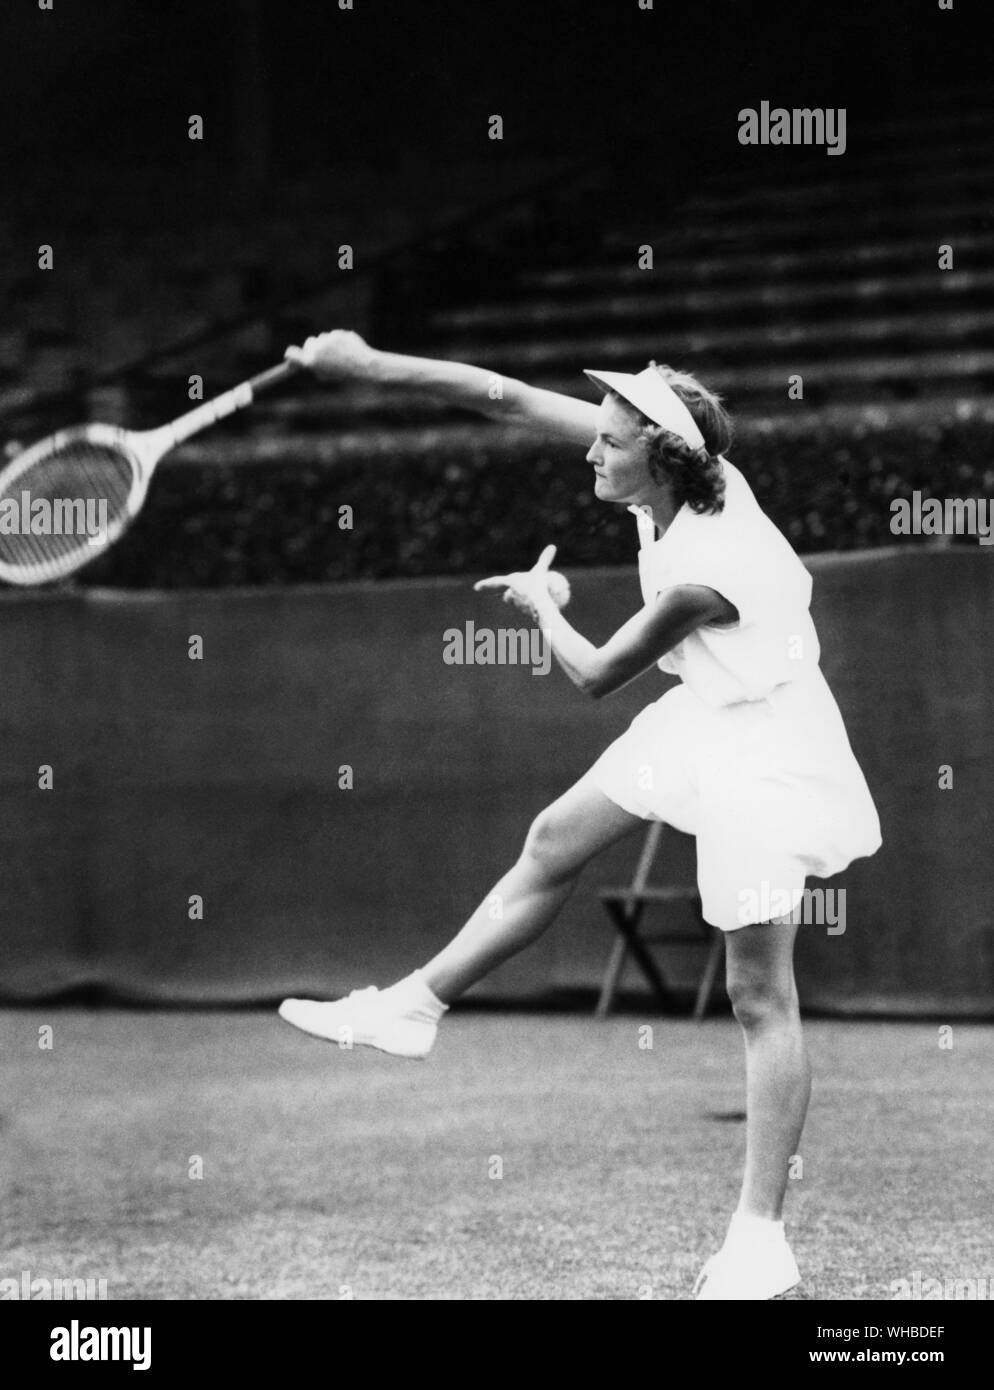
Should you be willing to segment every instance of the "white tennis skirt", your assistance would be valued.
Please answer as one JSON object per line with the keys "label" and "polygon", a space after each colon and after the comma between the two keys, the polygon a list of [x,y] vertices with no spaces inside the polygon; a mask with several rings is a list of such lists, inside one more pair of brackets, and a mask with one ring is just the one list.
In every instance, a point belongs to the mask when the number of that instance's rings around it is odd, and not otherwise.
{"label": "white tennis skirt", "polygon": [[642,711],[590,769],[590,778],[614,803],[642,819],[663,821],[696,837],[698,880],[705,920],[726,931],[793,912],[801,902],[807,876],[828,877],[846,868],[854,859],[874,854],[881,844],[879,819],[862,772],[851,749],[838,706],[819,668],[802,680],[777,687],[768,698],[719,708],[708,707],[688,686],[680,684]]}

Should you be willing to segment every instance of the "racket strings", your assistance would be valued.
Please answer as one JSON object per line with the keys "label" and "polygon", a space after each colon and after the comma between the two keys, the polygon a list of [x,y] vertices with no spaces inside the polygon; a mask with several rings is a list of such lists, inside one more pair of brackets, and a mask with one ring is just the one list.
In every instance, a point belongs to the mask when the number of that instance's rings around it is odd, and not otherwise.
{"label": "racket strings", "polygon": [[[95,525],[110,528],[125,516],[136,472],[134,461],[126,450],[86,440],[77,440],[65,444],[21,471],[11,482],[0,483],[0,561],[14,567],[43,567],[57,574],[65,561],[90,548],[91,529]],[[51,522],[39,532],[32,529],[32,504],[38,501],[50,504],[48,509],[33,509]],[[4,519],[6,502],[13,502],[17,526],[12,530]],[[62,531],[56,529],[57,520],[71,519],[74,528]]]}

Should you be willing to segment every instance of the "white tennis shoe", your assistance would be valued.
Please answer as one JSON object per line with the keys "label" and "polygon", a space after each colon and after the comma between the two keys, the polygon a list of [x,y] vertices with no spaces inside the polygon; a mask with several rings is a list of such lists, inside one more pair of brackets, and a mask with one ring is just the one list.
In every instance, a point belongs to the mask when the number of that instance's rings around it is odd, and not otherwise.
{"label": "white tennis shoe", "polygon": [[694,1288],[695,1299],[705,1301],[730,1300],[768,1300],[786,1293],[801,1281],[796,1259],[784,1237],[778,1240],[751,1245],[741,1242],[725,1246],[704,1264]]}
{"label": "white tennis shoe", "polygon": [[369,1046],[393,1055],[414,1059],[425,1059],[433,1046],[437,1032],[438,1020],[431,1015],[434,1011],[394,995],[394,990],[379,991],[375,986],[351,992],[345,999],[327,1003],[295,998],[284,1000],[279,1009],[279,1016],[289,1024],[314,1037],[337,1044],[344,1051],[356,1046]]}

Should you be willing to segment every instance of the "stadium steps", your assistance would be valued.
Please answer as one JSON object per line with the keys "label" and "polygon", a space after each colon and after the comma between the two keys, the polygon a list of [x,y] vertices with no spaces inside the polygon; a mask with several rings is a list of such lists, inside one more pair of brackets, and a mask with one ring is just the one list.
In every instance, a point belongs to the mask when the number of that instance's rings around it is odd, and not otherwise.
{"label": "stadium steps", "polygon": [[[558,194],[554,224],[574,223],[565,237],[540,224],[529,234],[493,229],[485,246],[453,244],[429,262],[428,289],[398,307],[399,334],[383,331],[383,344],[403,343],[402,351],[471,362],[545,387],[597,398],[578,373],[584,365],[635,368],[651,357],[690,367],[722,393],[747,430],[769,420],[786,429],[801,421],[861,419],[880,407],[917,419],[994,400],[994,143],[985,111],[965,116],[924,91],[914,116],[862,130],[841,159],[781,159],[778,147],[759,148],[747,169],[741,159],[662,215],[657,202],[638,207],[639,189],[614,187],[606,174],[598,197]],[[233,460],[277,456],[281,448],[318,461],[478,449],[527,437],[417,394],[387,390],[306,386],[257,403],[250,423],[234,422],[209,445]],[[804,378],[804,406],[787,401],[787,378]],[[638,269],[635,248],[648,242],[654,249],[654,270]],[[948,243],[954,248],[955,270],[938,270],[938,246]],[[262,356],[245,353],[245,372],[267,364]],[[452,296],[452,302],[440,305],[436,286]]]}
{"label": "stadium steps", "polygon": [[[845,157],[783,161],[777,147],[758,148],[748,167],[740,160],[666,212],[637,206],[638,192],[605,182],[599,198],[573,200],[579,256],[541,250],[538,235],[521,247],[509,243],[499,302],[487,302],[469,276],[462,299],[410,319],[403,350],[478,363],[556,390],[597,398],[578,373],[584,365],[630,367],[651,358],[682,359],[727,396],[746,434],[751,427],[812,428],[820,421],[868,420],[885,405],[889,418],[915,420],[978,408],[994,413],[994,152],[986,91],[975,92],[973,115],[961,111],[971,93],[920,93],[915,115],[851,132]],[[485,422],[422,395],[384,389],[309,387],[257,403],[251,430],[243,423],[183,452],[219,447],[233,460],[288,451],[314,461],[467,452],[494,446],[514,448],[528,433]],[[786,400],[788,375],[805,379],[804,407]],[[654,247],[655,270],[638,270],[634,248],[647,242]],[[957,269],[937,271],[938,245],[953,243]],[[451,258],[472,263],[473,251],[452,247]]]}
{"label": "stadium steps", "polygon": [[[722,171],[661,218],[641,216],[625,199],[591,255],[571,264],[522,266],[503,302],[450,307],[432,315],[430,350],[575,393],[577,369],[588,364],[629,368],[651,357],[689,366],[722,391],[739,414],[777,415],[784,411],[788,375],[804,377],[806,406],[845,410],[873,402],[957,401],[986,395],[994,384],[994,215],[994,143],[985,111],[967,115],[943,106],[944,96],[911,118],[879,123],[846,152],[844,185],[831,160],[778,160],[781,150],[767,146],[749,170]],[[956,269],[939,271],[938,247],[952,245]],[[637,266],[637,247],[653,246],[654,269]]]}
{"label": "stadium steps", "polygon": [[[854,230],[847,239],[827,244],[816,232],[811,232],[812,249],[781,251],[773,243],[768,250],[747,254],[702,255],[665,258],[661,268],[650,271],[639,270],[633,258],[626,262],[521,271],[520,282],[527,287],[574,292],[588,288],[644,286],[654,278],[702,282],[747,281],[758,274],[803,276],[810,279],[838,277],[840,270],[850,266],[854,271],[872,265],[882,273],[904,270],[914,271],[937,263],[937,250],[945,235],[940,229],[932,238],[919,232],[881,242],[860,242]],[[956,258],[961,264],[965,252],[987,260],[994,246],[994,230],[958,236],[955,247]],[[707,229],[702,227],[699,244],[707,247]]]}
{"label": "stadium steps", "polygon": [[843,199],[853,202],[916,190],[928,193],[944,188],[966,187],[989,180],[994,141],[989,138],[981,145],[969,146],[964,154],[957,152],[955,165],[948,167],[949,151],[935,152],[936,167],[929,166],[927,155],[881,157],[879,165],[861,160],[854,169],[847,166],[844,188],[827,172],[813,172],[809,165],[804,178],[796,169],[789,184],[762,181],[754,177],[741,186],[723,186],[717,190],[692,195],[681,203],[681,214],[689,219],[704,216],[718,218],[750,212],[773,212]]}
{"label": "stadium steps", "polygon": [[[931,185],[927,197],[914,198],[908,188],[894,190],[894,195],[905,198],[902,206],[889,205],[859,210],[849,198],[833,201],[821,197],[817,203],[819,216],[818,237],[844,242],[852,236],[853,222],[858,220],[861,233],[872,232],[875,238],[892,239],[913,230],[931,232],[938,227],[944,232],[981,231],[988,220],[983,200],[990,197],[993,183],[989,169],[972,181],[959,180],[941,197]],[[799,218],[800,198],[767,215],[753,209],[724,214],[709,219],[707,230],[708,247],[746,245],[774,237],[778,246],[811,245],[812,229]],[[634,260],[634,250],[643,243],[664,247],[669,253],[697,249],[702,228],[697,223],[670,229],[657,227],[635,237],[619,230],[603,240],[605,252],[616,252],[619,259],[627,255]]]}
{"label": "stadium steps", "polygon": [[[969,396],[968,386],[973,380],[994,382],[994,351],[957,352],[953,353],[921,353],[889,357],[879,356],[855,358],[851,356],[823,361],[799,359],[791,364],[791,372],[804,376],[806,396],[810,388],[845,387],[852,388],[863,387],[872,392],[882,392],[881,401],[901,398],[901,390],[906,388],[909,396],[924,394],[919,390],[921,382],[942,383]],[[736,396],[770,397],[771,403],[786,396],[786,380],[783,368],[764,366],[707,371],[708,378],[723,395],[735,391]],[[559,378],[541,382],[550,389],[568,389],[568,379]],[[891,398],[885,393],[898,387],[897,395]]]}
{"label": "stadium steps", "polygon": [[772,283],[750,283],[738,288],[687,290],[677,286],[654,290],[650,284],[643,293],[601,294],[577,300],[541,298],[510,305],[484,304],[437,315],[432,323],[451,334],[467,330],[508,336],[527,329],[619,321],[635,325],[644,320],[656,322],[663,328],[688,319],[700,324],[714,317],[726,322],[730,313],[765,313],[777,309],[805,310],[814,315],[821,311],[835,316],[867,307],[897,309],[911,300],[919,307],[925,302],[946,302],[970,295],[983,302],[994,302],[994,270],[960,270],[937,277],[935,273],[878,275],[813,282],[797,279]]}
{"label": "stadium steps", "polygon": [[[788,377],[802,376],[806,408],[843,402],[887,404],[925,399],[965,400],[994,391],[994,348],[965,350],[958,347],[951,351],[920,351],[890,355],[880,353],[817,358],[792,353],[779,364],[771,362],[768,354],[761,354],[762,365],[755,365],[757,352],[750,354],[751,365],[728,365],[702,358],[701,372],[719,393],[732,400],[739,414],[772,415],[788,408]],[[383,434],[388,451],[391,438],[407,437],[414,428],[463,431],[472,420],[466,413],[422,397],[408,397],[403,401],[389,395],[356,397],[349,391],[328,389],[303,402],[295,398],[262,402],[252,412],[251,432],[245,446],[253,449],[252,438],[316,435],[323,433],[363,434],[371,441]],[[624,367],[631,364],[631,353],[621,352],[613,359],[609,343],[603,342],[557,374],[527,373],[534,385],[595,401],[596,393],[581,376],[583,366]],[[243,418],[234,427],[249,435],[249,422]]]}
{"label": "stadium steps", "polygon": [[[782,356],[786,362],[798,351],[809,351],[821,358],[842,346],[887,343],[913,351],[920,342],[994,345],[994,308],[969,312],[890,315],[835,322],[768,323],[763,330],[763,344],[769,356]],[[659,351],[660,333],[632,331],[613,335],[591,328],[563,338],[547,338],[515,344],[514,358],[531,376],[564,362],[591,360],[597,353],[604,362],[646,357]],[[740,320],[734,327],[681,331],[670,327],[665,336],[667,353],[704,355],[713,363],[751,362],[756,352],[755,325]],[[482,338],[449,343],[453,356],[501,371],[508,349]]]}
{"label": "stadium steps", "polygon": [[[788,363],[743,369],[709,365],[705,374],[716,390],[728,396],[734,391],[738,410],[758,414],[775,413],[787,404],[788,376],[801,374],[808,407],[844,386],[850,400],[885,403],[926,397],[970,398],[975,384],[994,383],[994,350],[884,357],[871,355],[823,360],[795,357]],[[255,437],[339,433],[398,436],[418,427],[434,430],[461,429],[476,417],[427,398],[408,398],[405,405],[387,395],[377,399],[355,400],[348,391],[330,390],[304,404],[297,400],[260,402],[248,418],[224,426]],[[613,363],[601,348],[597,358],[580,357],[574,367],[558,375],[530,374],[534,385],[596,401],[597,394],[581,375],[583,366],[620,367],[631,363],[628,355]]]}

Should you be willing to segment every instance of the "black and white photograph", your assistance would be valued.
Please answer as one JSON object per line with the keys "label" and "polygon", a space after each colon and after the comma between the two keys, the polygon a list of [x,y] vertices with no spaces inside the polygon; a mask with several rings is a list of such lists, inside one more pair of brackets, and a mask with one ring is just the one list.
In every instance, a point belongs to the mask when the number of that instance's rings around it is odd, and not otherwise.
{"label": "black and white photograph", "polygon": [[[255,1334],[315,1302],[717,1301],[839,1305],[771,1310],[750,1327],[778,1371],[824,1362],[957,1364],[975,1318],[948,1305],[994,1299],[994,105],[983,6],[960,0],[8,0],[0,25],[0,867],[0,1295],[8,1327],[36,1360],[150,1370],[179,1354],[192,1303],[260,1305]],[[707,1355],[711,1322],[663,1317],[684,1357]]]}

